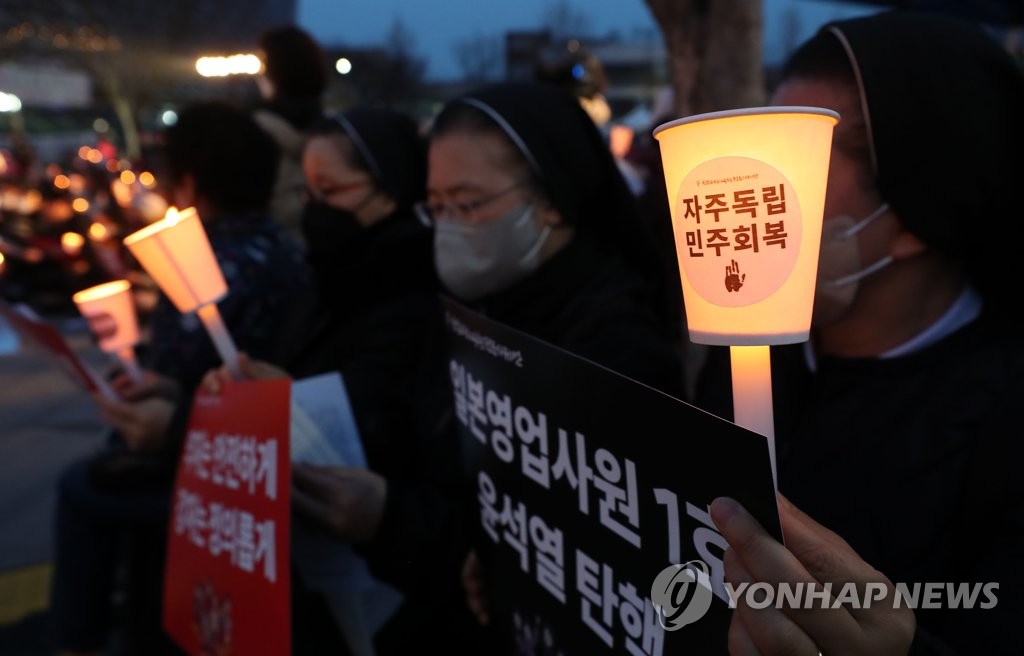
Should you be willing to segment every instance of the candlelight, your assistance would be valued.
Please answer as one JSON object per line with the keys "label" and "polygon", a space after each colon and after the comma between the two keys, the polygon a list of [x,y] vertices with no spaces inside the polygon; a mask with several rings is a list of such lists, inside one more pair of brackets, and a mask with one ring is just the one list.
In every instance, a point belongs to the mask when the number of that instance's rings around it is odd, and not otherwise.
{"label": "candlelight", "polygon": [[61,246],[64,253],[70,257],[76,256],[80,253],[85,241],[84,237],[81,234],[73,232],[65,232],[61,238]]}
{"label": "candlelight", "polygon": [[200,306],[217,302],[227,294],[227,286],[206,235],[199,217],[194,208],[189,208],[179,211],[174,207],[169,207],[163,218],[133,233],[124,239],[124,243],[175,305],[181,313],[195,312]]}
{"label": "candlelight", "polygon": [[834,112],[813,108],[773,107],[721,112],[680,119],[659,127],[654,133],[662,152],[690,339],[697,343],[725,345],[756,345],[796,343],[808,340],[833,127],[839,118]]}
{"label": "candlelight", "polygon": [[75,293],[72,298],[75,303],[85,303],[113,296],[122,293],[131,287],[130,283],[126,280],[118,280],[112,282],[101,284],[85,290]]}
{"label": "candlelight", "polygon": [[809,335],[833,128],[840,116],[829,110],[807,107],[767,107],[716,112],[681,119],[659,126],[654,133],[661,151],[690,340],[696,343],[730,345],[734,422],[767,438],[773,477],[777,489],[770,351],[769,345],[805,342]]}
{"label": "candlelight", "polygon": [[103,351],[118,357],[134,380],[141,380],[141,372],[139,371],[133,348],[140,338],[138,323],[130,282],[126,280],[117,280],[89,288],[74,294],[72,298],[82,316],[86,318]]}
{"label": "candlelight", "polygon": [[32,215],[40,209],[42,205],[42,196],[38,190],[31,189],[24,193],[19,202],[18,207],[18,212],[25,216]]}
{"label": "candlelight", "polygon": [[133,194],[131,188],[119,179],[111,181],[111,192],[117,204],[121,207],[128,207],[131,203]]}
{"label": "candlelight", "polygon": [[162,219],[126,237],[124,244],[182,314],[196,312],[211,338],[222,360],[236,377],[240,377],[237,350],[215,304],[227,295],[228,288],[199,216],[193,207],[179,211],[171,206]]}
{"label": "candlelight", "polygon": [[93,222],[90,226],[89,231],[89,235],[93,240],[102,241],[110,234],[108,228],[100,222]]}

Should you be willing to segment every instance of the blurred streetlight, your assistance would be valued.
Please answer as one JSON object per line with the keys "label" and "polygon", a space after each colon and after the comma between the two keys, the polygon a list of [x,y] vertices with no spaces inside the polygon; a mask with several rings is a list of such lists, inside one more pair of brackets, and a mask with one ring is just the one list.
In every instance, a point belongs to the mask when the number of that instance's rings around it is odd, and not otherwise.
{"label": "blurred streetlight", "polygon": [[352,68],[352,64],[350,60],[346,57],[342,57],[337,59],[335,67],[338,73],[342,75],[346,75],[351,72]]}
{"label": "blurred streetlight", "polygon": [[[20,112],[22,108],[22,101],[14,94],[0,91],[0,113],[7,113],[11,115],[9,121],[11,131],[15,134],[23,135],[25,132],[25,118]],[[7,165],[5,160],[4,168],[6,171]]]}
{"label": "blurred streetlight", "polygon": [[178,117],[175,111],[169,109],[162,112],[160,119],[164,126],[169,126],[174,125],[177,121]]}
{"label": "blurred streetlight", "polygon": [[17,112],[21,110],[22,104],[20,100],[16,95],[4,92],[0,92],[0,112],[9,113]]}
{"label": "blurred streetlight", "polygon": [[196,70],[202,77],[223,77],[231,75],[254,75],[260,72],[262,65],[258,57],[253,54],[237,54],[226,57],[220,56],[206,56],[198,58],[195,65]]}

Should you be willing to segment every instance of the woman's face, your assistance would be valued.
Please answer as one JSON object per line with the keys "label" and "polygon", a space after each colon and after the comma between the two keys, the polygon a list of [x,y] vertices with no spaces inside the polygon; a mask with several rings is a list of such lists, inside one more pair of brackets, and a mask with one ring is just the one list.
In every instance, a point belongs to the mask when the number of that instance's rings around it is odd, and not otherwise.
{"label": "woman's face", "polygon": [[[840,114],[840,121],[835,127],[829,164],[824,212],[822,252],[819,261],[819,275],[832,279],[839,279],[863,272],[890,256],[894,238],[901,228],[892,210],[883,211],[847,240],[824,236],[838,234],[860,224],[880,209],[883,200],[877,188],[870,158],[868,128],[861,106],[858,90],[853,85],[823,80],[794,78],[783,83],[773,96],[773,104],[782,105],[821,107],[834,110]],[[815,296],[814,323],[819,327],[831,324],[848,315],[857,301],[858,283],[852,282],[832,291],[818,287]]]}
{"label": "woman's face", "polygon": [[857,90],[847,85],[826,81],[795,78],[784,82],[773,95],[772,104],[830,108],[840,114],[840,120],[834,130],[824,211],[825,218],[846,215],[860,217],[868,215],[881,204],[881,199],[875,187],[867,145],[867,130]]}
{"label": "woman's face", "polygon": [[571,227],[563,225],[560,215],[553,205],[534,191],[526,164],[506,139],[497,133],[456,130],[433,138],[428,155],[427,211],[435,225],[434,241],[435,261],[440,279],[450,291],[464,300],[472,301],[508,288],[530,275],[542,263],[567,244],[573,235]]}
{"label": "woman's face", "polygon": [[304,151],[302,165],[308,188],[312,199],[326,204],[336,209],[352,212],[360,224],[369,226],[393,212],[393,201],[379,191],[368,173],[349,164],[343,155],[344,149],[352,146],[345,136],[338,134],[316,135],[310,139]]}
{"label": "woman's face", "polygon": [[433,139],[429,149],[427,193],[427,205],[441,209],[436,218],[456,218],[478,223],[485,223],[505,215],[529,201],[528,174],[515,164],[516,159],[507,142],[496,134],[455,131]]}

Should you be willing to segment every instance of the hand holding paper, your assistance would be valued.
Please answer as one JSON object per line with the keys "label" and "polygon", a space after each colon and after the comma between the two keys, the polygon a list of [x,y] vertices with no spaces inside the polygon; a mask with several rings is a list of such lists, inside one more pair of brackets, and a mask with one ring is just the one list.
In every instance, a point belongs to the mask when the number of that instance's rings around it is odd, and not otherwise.
{"label": "hand holding paper", "polygon": [[94,398],[100,409],[101,417],[120,434],[131,451],[155,450],[163,445],[176,405],[169,400],[156,396],[133,402],[129,402],[108,398],[100,394],[94,394]]}
{"label": "hand holding paper", "polygon": [[367,542],[373,538],[382,519],[387,491],[387,481],[381,476],[366,469],[297,464],[293,468],[293,502],[295,509],[308,519],[326,530],[339,539],[359,543]]}

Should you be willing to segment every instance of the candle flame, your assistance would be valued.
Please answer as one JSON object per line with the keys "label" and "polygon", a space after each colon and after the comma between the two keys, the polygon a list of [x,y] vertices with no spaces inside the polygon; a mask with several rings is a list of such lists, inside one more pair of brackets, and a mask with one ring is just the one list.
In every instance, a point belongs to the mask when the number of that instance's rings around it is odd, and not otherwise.
{"label": "candle flame", "polygon": [[72,297],[75,303],[85,302],[118,294],[130,289],[131,285],[127,280],[118,280],[101,284],[76,293]]}
{"label": "candle flame", "polygon": [[172,227],[176,224],[189,218],[196,216],[196,210],[192,207],[179,211],[175,206],[171,206],[167,210],[163,218],[127,236],[123,241],[126,246],[133,244]]}

